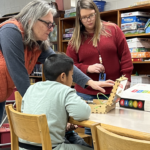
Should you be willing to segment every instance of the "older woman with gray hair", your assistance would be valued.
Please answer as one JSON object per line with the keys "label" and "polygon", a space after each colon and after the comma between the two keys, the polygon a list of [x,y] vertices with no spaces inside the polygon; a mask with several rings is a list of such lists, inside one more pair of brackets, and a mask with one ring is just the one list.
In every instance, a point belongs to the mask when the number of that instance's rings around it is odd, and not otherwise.
{"label": "older woman with gray hair", "polygon": [[[49,33],[52,32],[54,27],[53,16],[56,12],[55,8],[47,2],[43,0],[33,0],[24,7],[19,14],[12,18],[0,24],[0,123],[2,118],[5,102],[6,99],[10,96],[13,91],[15,85],[22,96],[23,96],[27,89],[30,85],[29,75],[32,71],[37,61],[44,63],[45,59],[50,55],[56,53],[50,48],[49,41]],[[89,85],[94,89],[104,92],[104,90],[102,87],[108,86],[112,86],[112,81],[101,82],[93,81],[87,76],[74,66],[73,81],[85,89],[85,85]]]}
{"label": "older woman with gray hair", "polygon": [[[54,27],[53,16],[56,12],[55,8],[47,2],[43,0],[33,0],[24,7],[19,14],[12,18],[0,24],[0,122],[1,122],[3,114],[4,107],[6,99],[10,96],[13,91],[15,85],[22,96],[23,96],[30,85],[29,75],[32,71],[37,61],[44,63],[46,57],[55,53],[50,47],[49,42],[49,36],[50,32],[52,32]],[[78,84],[84,89],[86,84],[92,87],[92,88],[104,92],[104,89],[101,87],[111,86],[113,85],[113,81],[98,82],[91,79],[74,66],[73,81]]]}

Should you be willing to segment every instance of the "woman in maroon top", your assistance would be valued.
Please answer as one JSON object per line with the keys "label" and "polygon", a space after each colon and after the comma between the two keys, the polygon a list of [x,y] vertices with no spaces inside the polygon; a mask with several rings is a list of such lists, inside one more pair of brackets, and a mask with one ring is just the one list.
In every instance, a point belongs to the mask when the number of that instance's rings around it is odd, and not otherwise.
{"label": "woman in maroon top", "polygon": [[[125,88],[129,88],[131,80],[131,74],[133,69],[133,65],[131,59],[131,55],[127,44],[126,39],[123,33],[118,26],[112,23],[103,22],[100,20],[98,8],[92,0],[80,0],[77,2],[76,17],[76,23],[73,35],[70,41],[69,40],[69,45],[67,49],[67,55],[71,57],[74,61],[74,63],[79,69],[90,77],[94,80],[99,80],[99,73],[106,73],[106,80],[108,79],[115,80],[124,74],[128,78],[128,82]],[[90,94],[91,99],[95,98],[99,91],[93,90],[90,86],[85,89],[76,84],[75,88],[80,96],[89,96]],[[104,95],[110,94],[112,88],[106,86]]]}
{"label": "woman in maroon top", "polygon": [[[98,8],[92,0],[80,0],[77,2],[76,15],[76,22],[74,32],[67,49],[67,55],[73,59],[76,66],[83,72],[94,80],[99,80],[99,73],[106,73],[106,80],[108,79],[115,80],[124,74],[128,79],[127,83],[126,88],[130,87],[131,78],[131,74],[133,69],[133,65],[131,59],[131,55],[127,44],[126,39],[123,33],[118,26],[112,23],[105,22],[101,21]],[[80,86],[76,84],[75,87],[79,96],[86,100],[92,100],[96,98],[99,91],[93,90],[90,86],[84,89]],[[112,89],[111,87],[105,87],[105,95],[109,96]],[[102,94],[99,99],[106,99]]]}

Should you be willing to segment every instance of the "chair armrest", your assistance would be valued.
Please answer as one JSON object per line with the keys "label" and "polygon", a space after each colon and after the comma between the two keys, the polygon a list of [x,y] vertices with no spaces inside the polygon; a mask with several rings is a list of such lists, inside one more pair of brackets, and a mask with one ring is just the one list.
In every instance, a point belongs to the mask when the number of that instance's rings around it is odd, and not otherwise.
{"label": "chair armrest", "polygon": [[147,133],[133,130],[119,127],[114,126],[101,123],[101,127],[102,127],[107,130],[116,134],[131,138],[142,140],[150,141],[150,133]]}
{"label": "chair armrest", "polygon": [[78,125],[85,127],[91,128],[92,126],[99,125],[99,123],[92,121],[87,120],[83,121],[79,121],[75,120],[71,117],[70,116],[68,122],[73,124]]}

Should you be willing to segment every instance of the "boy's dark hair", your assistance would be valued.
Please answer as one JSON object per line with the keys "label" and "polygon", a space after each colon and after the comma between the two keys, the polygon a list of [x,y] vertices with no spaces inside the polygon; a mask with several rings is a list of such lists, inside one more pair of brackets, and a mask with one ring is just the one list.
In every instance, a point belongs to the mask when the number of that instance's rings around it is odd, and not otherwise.
{"label": "boy's dark hair", "polygon": [[57,77],[62,73],[64,72],[66,75],[67,77],[69,72],[73,67],[73,62],[72,58],[69,57],[64,54],[53,54],[48,57],[46,59],[44,63],[44,65],[43,69],[46,80],[55,81],[56,81]]}

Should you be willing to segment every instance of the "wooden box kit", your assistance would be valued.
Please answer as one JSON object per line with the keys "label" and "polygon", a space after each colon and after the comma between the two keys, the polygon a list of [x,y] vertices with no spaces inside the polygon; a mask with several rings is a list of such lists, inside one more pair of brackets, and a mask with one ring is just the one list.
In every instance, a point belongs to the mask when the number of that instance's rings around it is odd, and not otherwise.
{"label": "wooden box kit", "polygon": [[123,76],[121,77],[115,81],[115,83],[111,92],[110,96],[108,100],[100,100],[94,99],[92,104],[89,104],[89,105],[91,108],[91,112],[94,113],[101,113],[103,114],[108,113],[108,112],[116,107],[116,101],[117,103],[120,99],[120,97],[116,95],[116,93],[121,82],[125,80],[127,80],[127,78]]}

